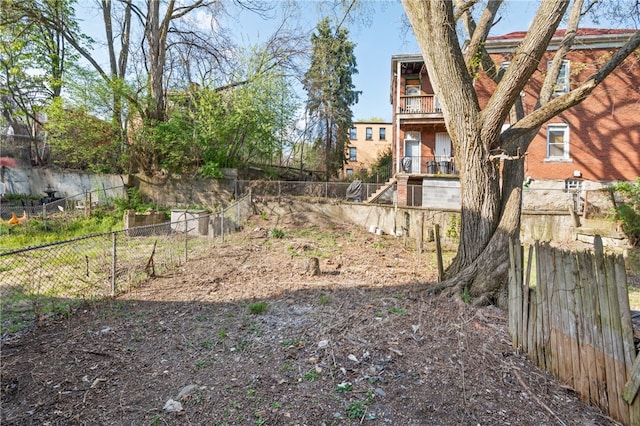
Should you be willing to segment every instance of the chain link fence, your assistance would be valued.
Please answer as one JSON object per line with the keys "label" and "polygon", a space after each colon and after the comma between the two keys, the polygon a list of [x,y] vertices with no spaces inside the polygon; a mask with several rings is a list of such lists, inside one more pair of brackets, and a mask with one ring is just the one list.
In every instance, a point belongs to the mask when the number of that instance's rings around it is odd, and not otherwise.
{"label": "chain link fence", "polygon": [[[238,180],[236,183],[238,192],[243,193],[250,190],[256,196],[295,196],[339,199],[344,200],[347,198],[347,190],[351,184],[350,182],[328,182],[306,181],[279,181],[257,180]],[[361,183],[362,193],[362,201],[366,200],[378,190],[382,184],[378,183],[365,183]],[[391,201],[386,199],[381,202],[391,203]]]}
{"label": "chain link fence", "polygon": [[37,199],[30,197],[24,196],[20,198],[5,199],[0,202],[0,218],[7,220],[14,214],[18,217],[25,215],[32,217],[37,217],[43,221],[52,220],[61,217],[68,219],[84,217],[90,217],[93,210],[99,206],[103,207],[112,206],[115,199],[126,197],[126,186],[115,187],[96,189],[62,197],[55,197],[56,191],[52,190],[48,192],[47,196]]}
{"label": "chain link fence", "polygon": [[39,321],[51,315],[62,314],[71,310],[76,302],[99,299],[130,291],[152,277],[160,276],[185,263],[191,255],[208,250],[214,243],[239,230],[253,211],[250,193],[232,205],[218,212],[194,214],[188,210],[173,212],[177,220],[157,224],[86,236],[65,241],[0,253],[0,292],[2,315],[2,333],[3,337],[18,330],[34,320]]}

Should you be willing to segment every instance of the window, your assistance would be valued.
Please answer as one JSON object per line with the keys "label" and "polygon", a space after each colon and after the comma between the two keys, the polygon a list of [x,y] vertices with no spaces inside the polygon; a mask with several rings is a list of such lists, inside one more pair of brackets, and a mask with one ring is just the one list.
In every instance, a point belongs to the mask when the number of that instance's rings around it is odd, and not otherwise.
{"label": "window", "polygon": [[350,136],[349,136],[351,140],[353,140],[357,139],[357,131],[356,127],[352,127],[350,130]]}
{"label": "window", "polygon": [[547,160],[569,160],[569,129],[567,124],[549,124],[547,127]]}
{"label": "window", "polygon": [[379,130],[379,140],[386,140],[386,128],[382,127]]}
{"label": "window", "polygon": [[347,168],[346,171],[346,175],[349,176],[353,175],[353,169]]}
{"label": "window", "polygon": [[366,141],[367,140],[372,140],[372,128],[370,127],[366,127],[365,132]]}
{"label": "window", "polygon": [[[570,88],[570,81],[569,79],[570,75],[570,71],[569,66],[570,62],[567,60],[563,60],[558,76],[556,84],[554,88],[554,95],[558,95],[568,93]],[[552,66],[551,65],[551,61],[548,62],[548,67]]]}
{"label": "window", "polygon": [[349,150],[349,161],[353,161],[353,162],[357,161],[357,151],[355,147],[350,147]]}

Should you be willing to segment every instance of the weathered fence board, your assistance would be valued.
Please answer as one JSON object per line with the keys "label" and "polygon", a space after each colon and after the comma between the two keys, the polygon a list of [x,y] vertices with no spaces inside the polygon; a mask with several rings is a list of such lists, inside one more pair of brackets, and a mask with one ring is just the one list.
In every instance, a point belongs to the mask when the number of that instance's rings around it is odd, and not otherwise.
{"label": "weathered fence board", "polygon": [[[510,246],[511,266],[509,277],[509,329],[514,347],[528,354],[532,362],[550,371],[563,382],[577,391],[583,401],[592,403],[624,425],[640,425],[640,398],[636,397],[640,384],[640,363],[634,343],[623,256],[605,255],[600,237],[596,237],[594,253],[586,252],[571,253],[538,243],[529,248],[525,275],[523,269],[524,252],[519,243]],[[536,274],[535,288],[530,288],[531,270],[535,267]]]}

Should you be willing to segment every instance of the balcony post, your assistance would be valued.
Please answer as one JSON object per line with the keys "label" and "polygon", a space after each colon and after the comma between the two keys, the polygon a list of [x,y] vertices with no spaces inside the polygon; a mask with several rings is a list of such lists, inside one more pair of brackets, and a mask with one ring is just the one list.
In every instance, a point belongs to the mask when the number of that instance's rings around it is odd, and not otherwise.
{"label": "balcony post", "polygon": [[398,115],[401,107],[400,103],[401,73],[401,61],[397,61],[396,66],[396,90],[395,109],[395,113],[394,120],[396,125],[396,129],[394,137],[395,141],[395,160],[395,173],[399,173],[401,169],[400,168],[400,120],[398,119]]}

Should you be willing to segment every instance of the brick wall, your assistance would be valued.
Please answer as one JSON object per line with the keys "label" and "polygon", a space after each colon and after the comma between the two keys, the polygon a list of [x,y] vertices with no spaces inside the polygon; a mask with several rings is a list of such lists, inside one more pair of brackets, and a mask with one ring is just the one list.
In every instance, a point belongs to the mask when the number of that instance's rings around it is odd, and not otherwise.
{"label": "brick wall", "polygon": [[[580,178],[597,181],[635,180],[640,174],[640,82],[640,55],[631,56],[596,88],[588,98],[543,125],[529,147],[525,163],[525,174],[535,179],[567,179]],[[582,82],[586,81],[610,56],[611,52],[606,49],[573,50],[566,57],[570,61],[571,89],[575,89]],[[551,161],[547,156],[547,125],[551,123],[566,123],[569,128],[569,159],[564,161]],[[535,93],[539,90],[551,53],[544,57],[523,94],[525,113],[532,113],[537,99]],[[476,86],[481,103],[484,107],[496,86],[485,77],[479,79]],[[494,60],[498,63],[509,60],[508,56],[494,55]]]}

